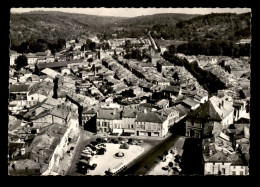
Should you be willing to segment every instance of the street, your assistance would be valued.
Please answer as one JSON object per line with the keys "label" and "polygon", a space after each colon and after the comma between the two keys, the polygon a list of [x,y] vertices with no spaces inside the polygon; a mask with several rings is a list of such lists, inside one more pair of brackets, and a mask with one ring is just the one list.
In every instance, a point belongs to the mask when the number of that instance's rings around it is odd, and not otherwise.
{"label": "street", "polygon": [[96,139],[96,137],[89,132],[84,130],[81,130],[81,136],[75,151],[74,157],[73,159],[70,167],[66,173],[66,175],[72,175],[72,176],[76,175],[80,175],[80,174],[76,172],[76,167],[79,160],[79,158],[83,149],[84,149],[86,145],[90,143],[91,141]]}
{"label": "street", "polygon": [[150,168],[152,168],[158,158],[158,156],[162,156],[164,152],[169,150],[179,138],[180,137],[179,135],[171,134],[171,135],[159,144],[157,145],[149,151],[147,152],[139,158],[138,158],[135,160],[129,165],[128,166],[126,170],[125,169],[122,173],[118,174],[122,176],[129,175],[144,175],[148,172]]}

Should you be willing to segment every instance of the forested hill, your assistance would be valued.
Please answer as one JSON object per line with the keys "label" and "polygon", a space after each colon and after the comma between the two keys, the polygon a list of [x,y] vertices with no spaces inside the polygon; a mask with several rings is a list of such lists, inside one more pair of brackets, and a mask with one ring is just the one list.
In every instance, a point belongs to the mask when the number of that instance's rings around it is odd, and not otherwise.
{"label": "forested hill", "polygon": [[212,40],[218,39],[223,40],[236,40],[242,38],[246,38],[250,37],[250,25],[251,15],[250,13],[242,14],[231,14],[227,13],[223,14],[194,15],[184,14],[157,14],[146,16],[140,16],[131,18],[119,17],[96,16],[90,15],[48,11],[36,11],[32,12],[19,14],[11,14],[10,31],[11,45],[19,45],[23,42],[33,40],[44,39],[48,42],[53,42],[60,38],[67,40],[99,33],[103,33],[107,36],[103,38],[112,38],[112,33],[117,32],[119,37],[137,37],[141,35],[146,35],[147,28],[151,31],[151,35],[155,38],[159,39],[161,38],[169,40],[173,39],[180,40],[192,40],[198,38]]}
{"label": "forested hill", "polygon": [[129,18],[118,23],[117,25],[123,27],[151,27],[152,25],[161,24],[166,24],[170,26],[175,26],[178,22],[191,19],[192,18],[198,15],[187,14],[167,13],[166,13],[164,14],[157,14],[151,15],[141,16],[130,18]]}
{"label": "forested hill", "polygon": [[194,17],[188,20],[179,21],[175,26],[170,26],[167,24],[158,24],[154,25],[151,29],[153,37],[157,38],[172,39],[187,40],[191,40],[196,38],[221,39],[235,40],[243,38],[247,38],[250,37],[251,13],[238,14],[228,13],[211,13],[213,14],[202,15]]}
{"label": "forested hill", "polygon": [[11,43],[16,45],[21,43],[25,41],[31,40],[44,39],[50,42],[56,41],[58,38],[71,39],[78,36],[82,35],[86,35],[100,31],[105,30],[106,26],[104,25],[112,25],[118,22],[128,18],[117,17],[97,16],[82,14],[77,14],[60,12],[48,11],[34,11],[26,13],[17,14],[12,13],[10,17],[10,35]]}

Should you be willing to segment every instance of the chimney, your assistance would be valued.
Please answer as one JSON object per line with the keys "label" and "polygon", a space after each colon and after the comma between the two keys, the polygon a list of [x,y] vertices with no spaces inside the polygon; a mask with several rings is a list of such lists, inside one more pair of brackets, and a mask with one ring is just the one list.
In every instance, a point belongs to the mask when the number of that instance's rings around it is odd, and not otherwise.
{"label": "chimney", "polygon": [[25,148],[22,148],[21,151],[21,155],[24,155],[25,153]]}
{"label": "chimney", "polygon": [[41,149],[43,148],[39,149],[39,154],[42,155],[43,155],[43,149]]}
{"label": "chimney", "polygon": [[209,152],[209,156],[212,156],[212,150],[210,148]]}
{"label": "chimney", "polygon": [[116,109],[113,109],[113,115],[116,115],[117,112]]}

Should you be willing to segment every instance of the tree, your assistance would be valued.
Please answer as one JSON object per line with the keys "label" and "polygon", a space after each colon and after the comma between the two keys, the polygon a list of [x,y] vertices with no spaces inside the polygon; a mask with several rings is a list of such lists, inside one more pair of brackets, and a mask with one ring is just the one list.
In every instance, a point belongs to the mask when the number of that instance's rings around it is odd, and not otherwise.
{"label": "tree", "polygon": [[169,47],[169,51],[171,54],[175,54],[177,52],[176,49],[175,45],[170,45]]}
{"label": "tree", "polygon": [[90,50],[94,50],[96,47],[96,43],[94,42],[90,42],[89,44],[89,48]]}
{"label": "tree", "polygon": [[69,49],[69,51],[73,51],[74,47],[72,45]]}
{"label": "tree", "polygon": [[58,49],[62,49],[66,44],[66,40],[64,39],[59,38],[57,41],[57,47]]}
{"label": "tree", "polygon": [[27,53],[29,49],[29,42],[23,42],[23,44],[22,42],[20,46],[19,46],[17,51],[19,51],[17,52],[24,54],[22,53]]}
{"label": "tree", "polygon": [[16,69],[19,70],[23,67],[28,65],[27,57],[25,55],[22,55],[18,56],[18,57],[15,61]]}
{"label": "tree", "polygon": [[169,162],[168,165],[171,169],[173,166],[173,162]]}

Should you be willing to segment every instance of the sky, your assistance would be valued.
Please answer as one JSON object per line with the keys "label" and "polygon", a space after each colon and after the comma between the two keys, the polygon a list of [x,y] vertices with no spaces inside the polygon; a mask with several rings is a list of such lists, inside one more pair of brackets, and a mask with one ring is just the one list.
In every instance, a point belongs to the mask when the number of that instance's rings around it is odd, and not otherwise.
{"label": "sky", "polygon": [[236,13],[238,14],[242,13],[251,12],[251,8],[12,8],[10,13],[21,13],[25,12],[41,10],[50,11],[57,11],[73,13],[87,14],[91,15],[106,16],[128,17],[133,17],[145,15],[149,15],[163,13],[175,13],[196,14],[209,14],[213,12],[214,13]]}

